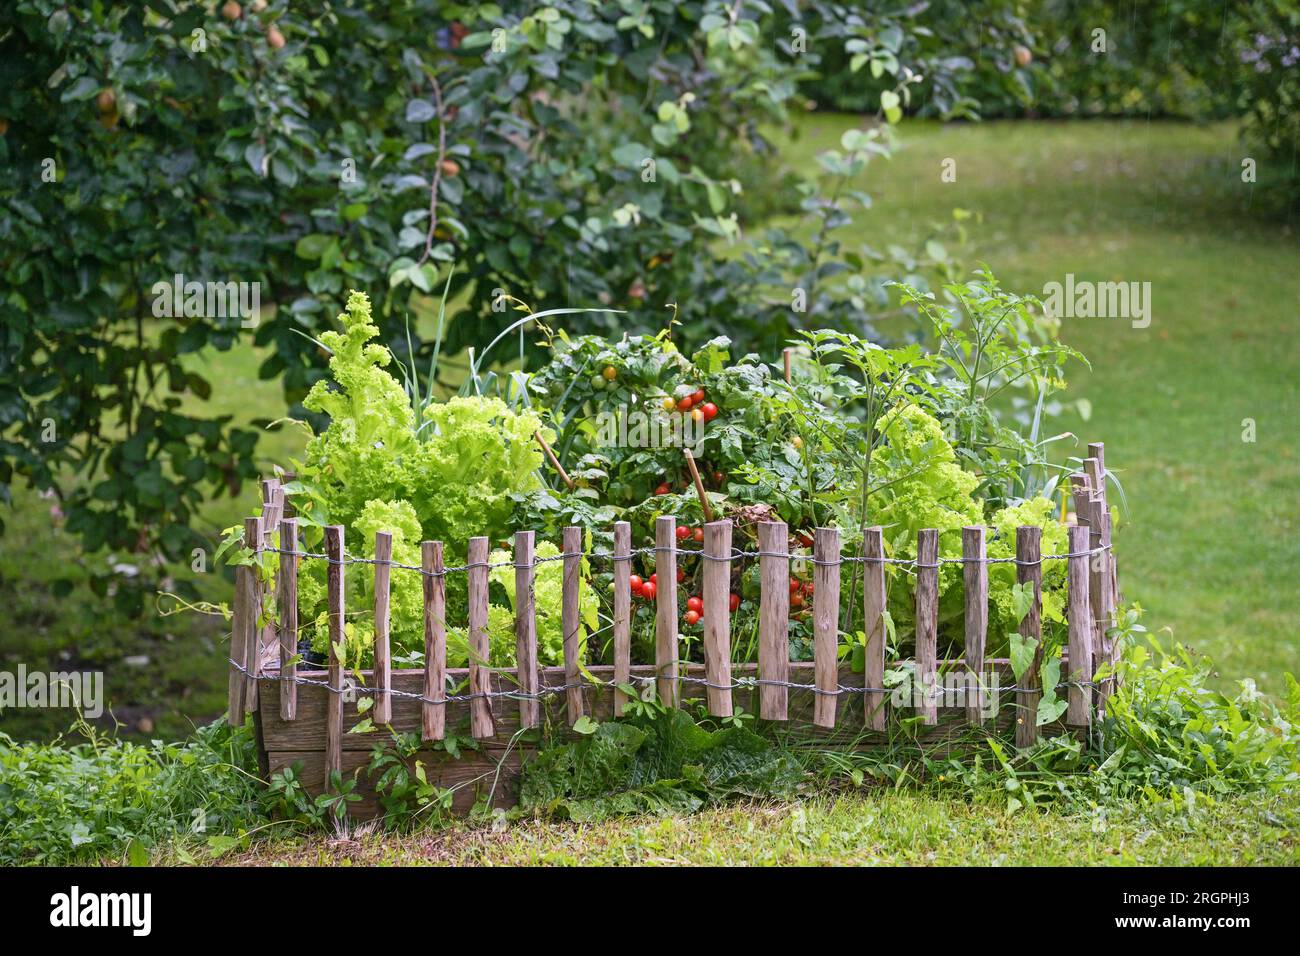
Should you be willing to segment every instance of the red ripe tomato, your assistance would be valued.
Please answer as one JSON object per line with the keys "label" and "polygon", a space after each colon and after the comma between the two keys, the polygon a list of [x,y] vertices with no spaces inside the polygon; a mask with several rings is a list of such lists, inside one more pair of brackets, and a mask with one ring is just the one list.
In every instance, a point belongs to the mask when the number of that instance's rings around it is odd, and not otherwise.
{"label": "red ripe tomato", "polygon": [[647,600],[651,600],[655,599],[657,592],[657,586],[655,582],[651,581],[643,584],[641,591],[641,596]]}
{"label": "red ripe tomato", "polygon": [[641,577],[637,575],[631,575],[629,579],[629,586],[632,593],[637,593],[642,589],[643,581]]}
{"label": "red ripe tomato", "polygon": [[683,583],[686,577],[686,573],[683,568],[678,568],[676,572],[676,580],[679,584]]}
{"label": "red ripe tomato", "polygon": [[694,529],[692,536],[695,542],[703,542],[705,536],[703,528],[699,527]]}
{"label": "red ripe tomato", "polygon": [[690,396],[693,404],[698,404],[704,401],[705,393],[702,388],[697,390]]}
{"label": "red ripe tomato", "polygon": [[811,581],[807,581],[803,586],[803,590],[805,594],[810,595],[814,594],[814,583]]}
{"label": "red ripe tomato", "polygon": [[671,489],[667,483],[662,483],[654,490],[654,495],[660,496],[669,494]]}
{"label": "red ripe tomato", "polygon": [[680,399],[677,403],[677,410],[684,413],[690,410],[693,404],[692,397],[687,396]]}
{"label": "red ripe tomato", "polygon": [[793,593],[790,598],[790,607],[793,609],[799,609],[803,607],[804,602],[802,594],[798,593]]}
{"label": "red ripe tomato", "polygon": [[686,625],[691,626],[695,625],[700,619],[700,614],[692,610],[688,610],[683,617]]}
{"label": "red ripe tomato", "polygon": [[676,528],[676,536],[679,541],[686,541],[691,535],[691,530],[689,526],[681,525]]}
{"label": "red ripe tomato", "polygon": [[[657,585],[657,573],[652,573],[649,580],[649,583]],[[644,589],[644,584],[643,587]]]}
{"label": "red ripe tomato", "polygon": [[703,608],[702,598],[695,596],[687,598],[686,605],[687,610],[701,613]]}
{"label": "red ripe tomato", "polygon": [[705,402],[700,408],[706,421],[711,421],[718,413],[717,405],[711,402]]}
{"label": "red ripe tomato", "polygon": [[729,596],[729,608],[731,613],[735,613],[738,609],[740,605],[741,599],[738,594],[733,592]]}
{"label": "red ripe tomato", "polygon": [[791,594],[797,593],[802,588],[802,583],[797,578],[791,577],[789,583],[789,590]]}
{"label": "red ripe tomato", "polygon": [[713,477],[715,484],[722,485],[725,481],[725,475],[720,471],[714,473]]}

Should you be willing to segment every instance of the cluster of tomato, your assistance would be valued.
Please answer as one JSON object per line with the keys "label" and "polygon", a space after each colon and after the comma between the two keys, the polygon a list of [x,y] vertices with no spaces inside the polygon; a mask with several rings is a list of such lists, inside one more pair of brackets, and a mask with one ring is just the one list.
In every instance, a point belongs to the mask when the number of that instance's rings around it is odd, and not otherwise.
{"label": "cluster of tomato", "polygon": [[812,581],[802,581],[792,576],[789,583],[790,594],[789,601],[790,613],[793,615],[801,611],[806,605],[811,603],[814,590],[814,585]]}
{"label": "cluster of tomato", "polygon": [[672,396],[665,396],[662,405],[665,411],[675,411],[685,414],[689,413],[694,420],[699,423],[710,421],[717,416],[719,409],[715,403],[705,401],[705,390],[700,388],[689,394],[683,394],[676,398]]}
{"label": "cluster of tomato", "polygon": [[[629,581],[630,590],[633,596],[638,596],[646,600],[654,600],[657,595],[657,573],[653,573],[647,581],[636,575],[631,575]],[[695,596],[691,596],[686,599],[685,625],[692,626],[701,619],[704,608],[702,598]],[[738,610],[741,600],[739,593],[731,592],[728,601],[730,612],[734,614]],[[677,583],[684,583],[686,573],[681,569],[677,569]]]}

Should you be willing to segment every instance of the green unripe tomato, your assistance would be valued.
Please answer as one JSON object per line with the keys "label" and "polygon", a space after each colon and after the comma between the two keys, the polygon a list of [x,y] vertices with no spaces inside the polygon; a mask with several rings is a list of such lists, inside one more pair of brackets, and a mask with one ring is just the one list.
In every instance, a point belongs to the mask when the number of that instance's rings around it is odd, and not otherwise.
{"label": "green unripe tomato", "polygon": [[596,374],[591,377],[590,384],[593,390],[602,391],[607,387],[607,380],[600,374]]}

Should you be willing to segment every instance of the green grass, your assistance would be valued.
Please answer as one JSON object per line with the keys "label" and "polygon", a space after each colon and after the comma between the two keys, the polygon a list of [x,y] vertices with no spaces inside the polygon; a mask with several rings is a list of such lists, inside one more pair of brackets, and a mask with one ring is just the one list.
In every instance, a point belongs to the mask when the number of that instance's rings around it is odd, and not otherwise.
{"label": "green grass", "polygon": [[[392,837],[363,826],[340,839],[288,839],[269,842],[221,860],[226,864],[335,866],[342,865],[769,865],[792,866],[823,865],[1294,865],[1300,861],[1300,793],[1234,798],[1191,816],[1159,816],[1143,812],[1089,816],[1026,812],[1006,816],[1001,803],[906,791],[888,790],[845,796],[820,796],[793,803],[742,804],[704,811],[688,819],[640,817],[593,825],[525,822],[502,829],[461,826],[443,832]],[[157,855],[157,862],[179,861],[173,850]]]}

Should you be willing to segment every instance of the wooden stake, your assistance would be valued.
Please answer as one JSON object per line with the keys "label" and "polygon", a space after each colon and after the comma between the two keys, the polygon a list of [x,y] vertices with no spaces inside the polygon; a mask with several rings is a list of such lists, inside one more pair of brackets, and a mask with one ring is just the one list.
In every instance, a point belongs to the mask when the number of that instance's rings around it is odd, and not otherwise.
{"label": "wooden stake", "polygon": [[[630,581],[631,573],[631,524],[625,521],[618,521],[614,526],[613,570],[614,586],[613,609],[613,648],[614,684],[619,685],[630,684],[630,637],[631,603]],[[616,687],[613,697],[614,716],[621,716],[628,696]]]}
{"label": "wooden stake", "polygon": [[[487,630],[489,595],[489,574],[488,563],[490,544],[488,537],[480,536],[469,539],[467,552],[468,576],[468,607],[469,681],[470,693],[474,695],[486,694],[491,691],[490,644]],[[471,701],[471,735],[476,739],[490,739],[495,733],[492,700],[483,696],[476,696]]]}
{"label": "wooden stake", "polygon": [[838,666],[837,653],[840,598],[840,567],[841,551],[839,530],[832,528],[817,528],[814,533],[814,648],[815,678],[817,689],[814,704],[814,724],[827,729],[834,728],[836,721],[838,686]]}
{"label": "wooden stake", "polygon": [[886,729],[886,697],[883,687],[886,653],[886,639],[884,617],[886,601],[883,531],[879,525],[864,529],[864,625],[866,636],[864,682],[866,688],[864,701],[866,726],[871,730],[882,731]]}
{"label": "wooden stake", "polygon": [[534,436],[552,466],[557,472],[569,490],[575,489],[575,484],[564,469],[550,446],[542,435],[540,431],[536,431]]}
{"label": "wooden stake", "polygon": [[390,724],[392,719],[390,691],[391,685],[390,631],[390,591],[392,544],[392,536],[390,532],[377,531],[375,535],[374,596],[374,626],[373,671],[376,691],[373,721],[381,726]]}
{"label": "wooden stake", "polygon": [[783,350],[784,376],[785,380],[789,385],[792,381],[792,348],[788,347]]}
{"label": "wooden stake", "polygon": [[1086,683],[1092,679],[1092,611],[1090,602],[1088,558],[1090,531],[1087,525],[1076,525],[1068,528],[1070,557],[1067,566],[1068,634],[1068,671],[1066,679],[1071,684],[1068,688],[1066,723],[1072,726],[1087,727],[1090,721],[1092,696],[1091,687]]}
{"label": "wooden stake", "polygon": [[[244,705],[245,713],[257,712],[258,707],[258,679],[262,673],[261,664],[263,653],[264,628],[259,625],[263,604],[263,586],[256,566],[249,565],[242,568],[247,612],[244,622],[245,634],[243,639],[245,676]],[[250,517],[244,521],[244,545],[251,550],[255,560],[261,555],[264,546],[260,518]]]}
{"label": "wooden stake", "polygon": [[986,557],[985,529],[981,526],[968,526],[963,528],[963,567],[965,610],[965,660],[968,668],[966,702],[967,718],[969,723],[977,725],[984,722],[984,669],[988,608],[988,583]]}
{"label": "wooden stake", "polygon": [[297,690],[296,676],[297,664],[292,662],[297,653],[298,631],[298,613],[297,588],[299,559],[295,553],[298,549],[298,527],[296,518],[286,518],[280,522],[280,547],[283,552],[280,556],[279,598],[280,624],[279,628],[280,648],[280,675],[282,679],[280,690],[280,710],[282,720],[289,721],[296,719]]}
{"label": "wooden stake", "polygon": [[422,546],[422,563],[425,652],[425,666],[423,696],[426,700],[422,705],[422,741],[441,740],[445,739],[446,657],[444,550],[442,541],[423,541]]}
{"label": "wooden stake", "polygon": [[[759,678],[766,681],[789,681],[789,585],[788,528],[784,522],[761,522],[758,526],[759,551],[763,553],[760,560]],[[788,688],[777,684],[759,684],[759,717],[768,720],[786,720],[788,716]]]}
{"label": "wooden stake", "polygon": [[[535,603],[535,532],[521,530],[514,535],[515,591],[515,614],[517,657],[517,679],[520,691],[524,694],[537,694],[539,687]],[[534,697],[521,697],[518,703],[521,727],[540,727],[540,701]]]}
{"label": "wooden stake", "polygon": [[918,545],[916,571],[915,640],[915,671],[919,692],[919,712],[925,725],[937,725],[936,680],[938,594],[938,531],[934,529],[921,529],[918,534]]}
{"label": "wooden stake", "polygon": [[676,599],[676,522],[674,516],[667,515],[656,518],[656,669],[658,693],[661,703],[674,707],[678,706],[677,666],[678,662],[678,625]]}
{"label": "wooden stake", "polygon": [[1017,679],[1017,686],[1025,689],[1017,692],[1017,719],[1015,739],[1016,745],[1022,747],[1032,745],[1037,738],[1037,723],[1038,703],[1041,697],[1041,586],[1042,576],[1041,553],[1041,529],[1035,526],[1022,526],[1017,528],[1016,550],[1018,584],[1032,584],[1032,599],[1029,611],[1020,623],[1019,634],[1031,642],[1034,650],[1032,662],[1027,672]]}
{"label": "wooden stake", "polygon": [[684,454],[702,509],[705,521],[712,522],[714,518],[693,454],[690,449],[683,449]]}
{"label": "wooden stake", "polygon": [[730,618],[730,561],[733,525],[729,519],[707,523],[704,529],[702,598],[703,606],[704,654],[709,714],[719,717],[732,717]]}
{"label": "wooden stake", "polygon": [[583,528],[570,526],[563,529],[562,631],[565,672],[567,714],[571,726],[584,714],[583,692],[581,685],[582,676],[580,667],[584,640],[580,612],[581,564],[583,553]]}
{"label": "wooden stake", "polygon": [[344,545],[344,527],[336,525],[325,527],[326,554],[329,562],[327,574],[328,625],[329,630],[328,679],[326,737],[326,769],[327,789],[330,775],[335,771],[342,772],[343,698],[343,668],[337,649],[344,641],[345,608]]}

